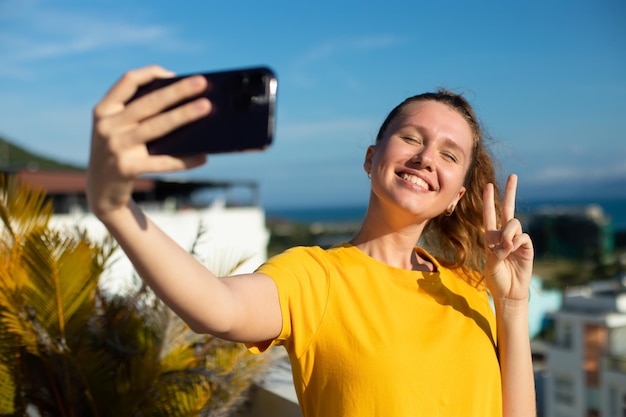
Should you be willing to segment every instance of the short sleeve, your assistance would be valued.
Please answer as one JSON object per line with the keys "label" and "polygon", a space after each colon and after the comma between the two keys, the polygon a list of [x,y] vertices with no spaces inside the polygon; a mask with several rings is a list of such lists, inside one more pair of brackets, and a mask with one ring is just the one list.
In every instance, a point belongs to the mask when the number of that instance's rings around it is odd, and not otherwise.
{"label": "short sleeve", "polygon": [[277,287],[282,318],[282,330],[275,340],[248,345],[249,350],[254,353],[261,353],[274,345],[283,345],[297,355],[301,354],[306,348],[317,330],[322,319],[328,303],[329,279],[325,258],[327,256],[324,250],[318,247],[297,247],[288,250],[270,259],[258,268],[256,272],[269,276],[275,283]]}

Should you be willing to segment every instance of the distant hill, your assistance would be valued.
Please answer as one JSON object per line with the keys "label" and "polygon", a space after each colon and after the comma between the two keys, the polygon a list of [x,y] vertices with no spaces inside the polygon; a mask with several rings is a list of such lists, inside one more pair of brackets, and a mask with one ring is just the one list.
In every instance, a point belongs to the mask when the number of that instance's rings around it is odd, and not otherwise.
{"label": "distant hill", "polygon": [[31,152],[11,142],[0,136],[0,171],[4,171],[20,169],[43,170],[62,170],[81,171],[86,168],[70,164],[57,161]]}

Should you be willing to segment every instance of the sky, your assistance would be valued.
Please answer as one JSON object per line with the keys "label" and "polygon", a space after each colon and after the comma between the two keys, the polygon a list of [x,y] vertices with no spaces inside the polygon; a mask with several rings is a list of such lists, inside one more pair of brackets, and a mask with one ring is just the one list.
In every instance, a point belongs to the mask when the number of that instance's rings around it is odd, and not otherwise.
{"label": "sky", "polygon": [[311,207],[363,205],[367,202],[370,186],[362,165],[367,146],[373,143],[378,127],[390,110],[406,97],[441,87],[464,93],[474,107],[490,139],[503,173],[516,172],[520,178],[518,197],[592,197],[603,195],[626,197],[626,2],[619,0],[595,1],[396,1],[220,1],[103,0],[79,1],[0,0],[0,135],[36,153],[83,166],[87,166],[92,109],[110,87],[126,70],[156,63],[181,74],[268,64],[278,75],[277,126],[273,145],[264,152],[211,156],[207,165],[174,177],[205,180],[256,180],[260,184],[261,202],[268,207]]}

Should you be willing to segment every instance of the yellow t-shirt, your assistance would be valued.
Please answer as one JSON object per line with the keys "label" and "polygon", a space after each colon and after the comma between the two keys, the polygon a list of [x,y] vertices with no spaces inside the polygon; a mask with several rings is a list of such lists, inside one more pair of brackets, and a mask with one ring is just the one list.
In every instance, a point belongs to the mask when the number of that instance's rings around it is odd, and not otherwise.
{"label": "yellow t-shirt", "polygon": [[[327,250],[316,247],[300,247],[291,249],[269,260],[257,270],[271,277],[277,285],[282,315],[282,332],[271,344],[283,344],[289,354],[299,403],[305,417],[382,417],[472,417],[501,416],[501,396],[500,373],[495,344],[495,318],[484,289],[470,285],[451,270],[444,268],[422,249],[416,248],[423,255],[431,258],[438,272],[426,273],[395,268],[373,259],[352,245],[346,243]],[[250,350],[258,353],[269,346],[260,344]]]}

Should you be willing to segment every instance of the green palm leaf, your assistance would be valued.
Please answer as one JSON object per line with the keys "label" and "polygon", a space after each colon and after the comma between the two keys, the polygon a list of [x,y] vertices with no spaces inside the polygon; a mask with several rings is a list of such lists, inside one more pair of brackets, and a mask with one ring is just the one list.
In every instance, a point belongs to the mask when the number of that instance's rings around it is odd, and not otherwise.
{"label": "green palm leaf", "polygon": [[[24,292],[33,309],[37,322],[41,324],[50,336],[56,338],[66,339],[66,327],[68,322],[74,319],[75,314],[84,304],[93,300],[93,293],[97,285],[97,281],[93,279],[92,268],[92,250],[86,242],[77,240],[72,237],[62,236],[57,232],[49,231],[42,236],[31,236],[26,240],[24,248],[24,262],[29,274],[29,278],[24,284]],[[75,318],[80,321],[79,327],[85,323],[89,316]]]}
{"label": "green palm leaf", "polygon": [[0,218],[7,229],[3,230],[13,236],[23,236],[46,228],[53,213],[51,202],[46,200],[46,196],[42,189],[29,185],[23,184],[13,177],[8,176],[4,174],[0,174]]}
{"label": "green palm leaf", "polygon": [[3,326],[0,322],[0,381],[2,381],[0,384],[0,415],[11,415],[16,411],[14,402],[17,388],[13,362],[17,353],[15,337],[3,328]]}
{"label": "green palm leaf", "polygon": [[[11,341],[11,345],[8,348],[10,352],[14,352],[16,345],[25,347],[27,351],[37,355],[38,349],[38,338],[33,322],[29,320],[30,315],[30,311],[24,297],[23,285],[28,279],[28,274],[21,264],[20,259],[21,249],[15,246],[8,249],[5,253],[5,259],[8,261],[0,266],[0,327],[3,331],[16,337],[19,342]],[[0,346],[0,350],[4,349],[4,343]]]}

